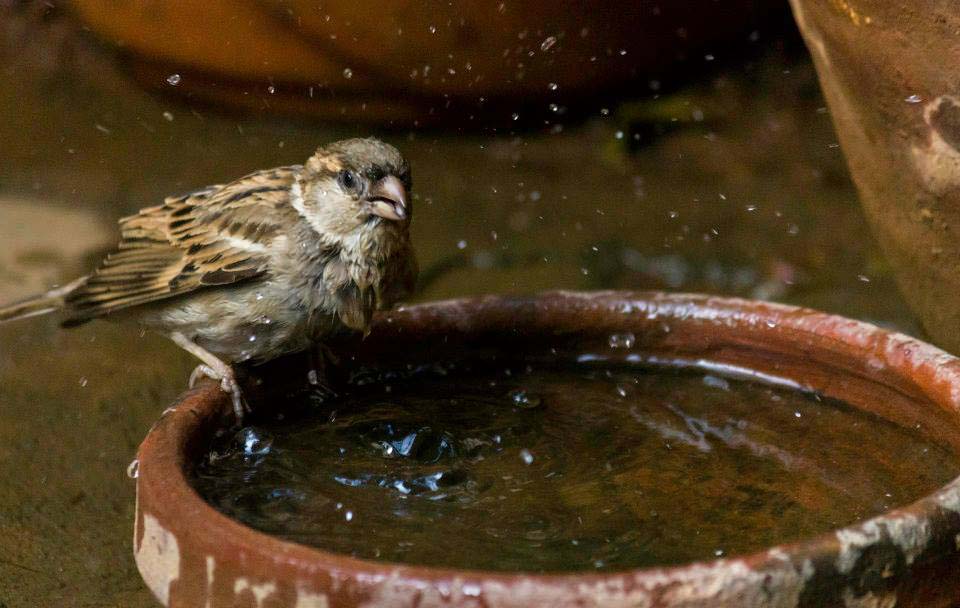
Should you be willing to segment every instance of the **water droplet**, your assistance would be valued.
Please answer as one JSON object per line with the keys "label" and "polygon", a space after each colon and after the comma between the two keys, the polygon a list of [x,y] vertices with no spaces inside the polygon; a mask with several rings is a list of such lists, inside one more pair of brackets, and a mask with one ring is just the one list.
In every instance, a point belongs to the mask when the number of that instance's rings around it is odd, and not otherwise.
{"label": "water droplet", "polygon": [[633,347],[635,343],[635,334],[629,332],[619,333],[609,335],[608,343],[609,347],[615,349],[629,349]]}
{"label": "water droplet", "polygon": [[913,104],[921,103],[923,101],[920,95],[916,94],[913,94],[905,98],[905,102]]}
{"label": "water droplet", "polygon": [[179,85],[182,79],[180,74],[176,73],[170,75],[166,78],[166,82],[170,85],[175,86]]}
{"label": "water droplet", "polygon": [[436,26],[432,25],[430,25],[428,29],[429,30],[431,34],[435,34],[437,31],[437,30]]}
{"label": "water droplet", "polygon": [[618,130],[618,131],[615,132],[615,137],[616,139],[621,140],[623,139],[624,135],[623,131]]}
{"label": "water droplet", "polygon": [[519,118],[519,114],[517,113],[512,113],[511,115],[511,119],[516,122]]}
{"label": "water droplet", "polygon": [[129,478],[134,479],[138,478],[139,474],[139,459],[135,459],[131,461],[126,470],[126,473]]}
{"label": "water droplet", "polygon": [[626,387],[618,384],[616,387],[616,391],[619,396],[622,397],[627,397],[628,393]]}
{"label": "water droplet", "polygon": [[513,405],[522,409],[533,409],[539,407],[543,401],[538,394],[528,392],[526,389],[519,388],[511,391],[508,395]]}
{"label": "water droplet", "polygon": [[465,249],[467,246],[467,241],[465,240],[459,240],[457,244],[457,248],[461,250]]}
{"label": "water droplet", "polygon": [[865,283],[869,283],[871,281],[870,278],[865,275],[861,274],[857,275],[858,280]]}
{"label": "water droplet", "polygon": [[549,36],[543,40],[540,46],[541,50],[545,52],[547,51],[555,45],[557,41],[557,38],[553,36]]}
{"label": "water droplet", "polygon": [[718,557],[725,555],[724,554],[724,550],[720,549],[717,549],[714,551],[714,555]]}
{"label": "water droplet", "polygon": [[88,383],[88,379],[85,377],[81,377],[79,381],[80,388],[81,387],[86,387]]}
{"label": "water droplet", "polygon": [[274,94],[276,90],[276,89],[273,85],[269,85],[271,86],[268,86],[267,90],[269,94]]}
{"label": "water droplet", "polygon": [[558,83],[554,83],[552,82],[548,84],[548,89],[552,91],[556,91],[559,87]]}
{"label": "water droplet", "polygon": [[273,439],[270,435],[260,430],[253,427],[247,427],[237,432],[236,439],[240,445],[245,456],[256,456],[268,454],[272,445]]}
{"label": "water droplet", "polygon": [[349,510],[347,510],[344,516],[346,521],[348,522],[352,521],[353,517],[353,512]]}
{"label": "water droplet", "polygon": [[353,75],[352,69],[348,68],[345,68],[342,73],[345,79],[351,79]]}
{"label": "water droplet", "polygon": [[730,391],[730,386],[728,381],[721,377],[710,375],[705,375],[702,379],[703,384],[712,388],[715,388],[726,391]]}
{"label": "water droplet", "polygon": [[308,371],[307,377],[309,384],[315,386],[319,384],[318,374],[317,370],[312,369]]}
{"label": "water droplet", "polygon": [[528,465],[532,464],[534,461],[534,457],[532,453],[527,449],[525,448],[520,450],[519,454],[524,463]]}
{"label": "water droplet", "polygon": [[175,119],[172,113],[168,111],[166,111],[162,113],[163,117],[163,118],[169,122],[171,122]]}
{"label": "water droplet", "polygon": [[600,110],[600,114],[603,116],[607,116],[610,114],[610,110],[607,108],[601,108]]}
{"label": "water droplet", "polygon": [[794,414],[796,418],[800,418],[802,416],[801,412],[797,411],[795,411]]}
{"label": "water droplet", "polygon": [[255,342],[257,338],[256,335],[252,335],[252,333],[248,338],[249,341],[251,342]]}

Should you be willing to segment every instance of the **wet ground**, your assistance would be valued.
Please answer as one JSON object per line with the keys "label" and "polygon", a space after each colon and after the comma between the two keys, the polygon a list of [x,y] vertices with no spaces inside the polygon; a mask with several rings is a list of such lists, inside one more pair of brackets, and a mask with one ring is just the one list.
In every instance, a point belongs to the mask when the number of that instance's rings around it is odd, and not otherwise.
{"label": "wet ground", "polygon": [[[658,97],[653,90],[626,104],[601,108],[559,130],[461,134],[457,130],[379,133],[402,148],[413,166],[416,195],[415,241],[425,274],[420,300],[490,292],[532,292],[543,289],[649,288],[733,294],[807,305],[918,333],[916,322],[904,305],[866,228],[809,60],[794,38],[760,34],[752,52],[734,61],[717,54],[694,83]],[[141,92],[109,54],[65,18],[16,14],[0,23],[0,301],[17,298],[87,270],[112,240],[115,218],[175,193],[238,176],[254,169],[303,161],[317,144],[341,137],[374,133],[370,128],[287,121],[262,115],[228,115]],[[69,332],[58,329],[55,319],[39,318],[0,327],[0,539],[0,606],[68,605],[111,606],[150,605],[131,558],[133,485],[123,472],[149,425],[182,389],[194,361],[161,338],[130,333],[98,321]]]}

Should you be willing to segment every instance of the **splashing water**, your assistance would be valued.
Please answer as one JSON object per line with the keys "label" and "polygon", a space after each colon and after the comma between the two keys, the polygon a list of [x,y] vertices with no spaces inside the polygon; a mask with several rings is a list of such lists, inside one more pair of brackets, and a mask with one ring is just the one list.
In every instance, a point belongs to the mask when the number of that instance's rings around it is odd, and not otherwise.
{"label": "splashing water", "polygon": [[[255,528],[286,539],[363,558],[459,568],[553,572],[657,566],[744,552],[795,540],[853,522],[916,498],[955,476],[959,465],[950,452],[888,422],[819,396],[692,371],[586,367],[540,369],[527,366],[505,370],[449,370],[442,374],[418,373],[410,380],[354,387],[323,407],[336,408],[336,416],[325,410],[305,419],[263,420],[217,442],[192,480],[199,493],[219,510]],[[620,334],[615,344],[631,342]]]}

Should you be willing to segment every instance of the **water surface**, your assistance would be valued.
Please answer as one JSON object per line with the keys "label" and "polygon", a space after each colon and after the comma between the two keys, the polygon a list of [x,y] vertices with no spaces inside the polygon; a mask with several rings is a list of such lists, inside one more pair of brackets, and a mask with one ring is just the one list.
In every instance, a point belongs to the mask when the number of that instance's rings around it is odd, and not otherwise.
{"label": "water surface", "polygon": [[307,413],[261,421],[219,441],[193,479],[198,491],[219,510],[259,530],[297,542],[358,557],[426,565],[488,570],[552,572],[621,569],[672,564],[752,551],[834,529],[920,497],[957,475],[955,455],[907,430],[833,400],[810,394],[690,371],[599,368],[527,369],[453,370],[353,388],[331,404],[298,403]]}

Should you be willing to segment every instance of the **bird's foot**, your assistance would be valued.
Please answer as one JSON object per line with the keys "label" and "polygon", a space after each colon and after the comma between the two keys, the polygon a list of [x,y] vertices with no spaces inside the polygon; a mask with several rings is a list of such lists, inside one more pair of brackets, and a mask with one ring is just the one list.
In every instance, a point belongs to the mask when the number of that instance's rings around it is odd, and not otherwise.
{"label": "bird's foot", "polygon": [[307,375],[307,379],[317,396],[326,401],[337,397],[337,392],[332,388],[333,380],[330,373],[339,363],[339,359],[330,348],[323,344],[317,344],[315,348],[309,352],[309,369]]}
{"label": "bird's foot", "polygon": [[323,402],[332,400],[338,397],[338,393],[325,381],[321,381],[314,376],[312,369],[311,372],[308,376],[311,386],[313,396]]}
{"label": "bird's foot", "polygon": [[233,410],[235,414],[237,423],[241,424],[245,415],[250,409],[242,395],[242,391],[232,368],[226,365],[216,367],[205,364],[200,364],[192,371],[189,381],[189,387],[192,388],[201,377],[209,378],[220,383],[221,390],[231,396]]}

